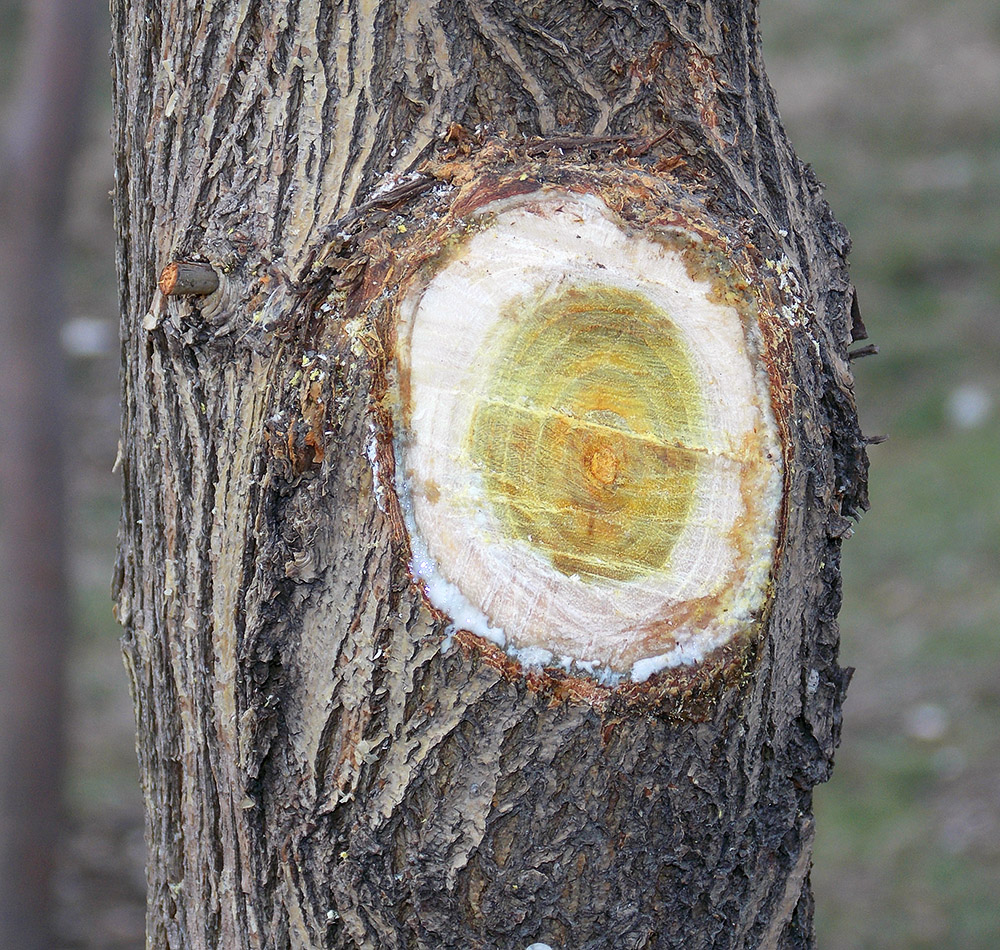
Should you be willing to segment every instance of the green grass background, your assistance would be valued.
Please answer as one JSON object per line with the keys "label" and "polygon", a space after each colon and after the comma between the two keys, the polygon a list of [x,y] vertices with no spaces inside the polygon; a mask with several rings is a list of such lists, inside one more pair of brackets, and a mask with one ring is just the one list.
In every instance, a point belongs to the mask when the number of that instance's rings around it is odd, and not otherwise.
{"label": "green grass background", "polygon": [[818,836],[813,874],[820,948],[953,948],[995,950],[1000,941],[1000,340],[1000,5],[980,0],[937,3],[926,0],[762,0],[761,16],[768,66],[785,126],[799,154],[827,185],[827,200],[853,236],[852,270],[865,322],[881,355],[854,363],[862,424],[868,434],[889,434],[889,442],[871,447],[871,509],[845,546],[841,661],[857,669],[845,706],[842,742],[832,780],[816,792]]}

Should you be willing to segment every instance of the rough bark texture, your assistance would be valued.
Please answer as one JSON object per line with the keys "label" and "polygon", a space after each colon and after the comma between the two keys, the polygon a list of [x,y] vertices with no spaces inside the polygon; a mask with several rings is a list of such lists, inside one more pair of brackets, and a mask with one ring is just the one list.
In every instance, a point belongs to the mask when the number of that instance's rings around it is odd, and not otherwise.
{"label": "rough bark texture", "polygon": [[[844,262],[849,242],[784,137],[762,66],[754,2],[713,2],[388,2],[113,0],[124,387],[123,452],[125,491],[117,592],[135,698],[150,843],[148,945],[162,947],[522,948],[537,940],[556,948],[805,947],[812,945],[811,788],[829,775],[848,675],[837,666],[840,542],[864,500],[864,443],[857,427],[846,346],[862,332]],[[773,273],[765,292],[794,297],[796,315],[774,342],[777,408],[786,442],[786,518],[769,619],[749,649],[683,681],[604,692],[555,672],[527,674],[466,635],[442,653],[445,619],[433,615],[407,576],[408,545],[370,460],[390,466],[383,405],[396,289],[444,244],[463,211],[493,196],[552,183],[631,197],[622,214],[636,227],[661,225],[672,200],[723,223],[733,254]],[[196,301],[161,296],[156,277],[168,261],[203,259],[223,272],[219,291]]]}

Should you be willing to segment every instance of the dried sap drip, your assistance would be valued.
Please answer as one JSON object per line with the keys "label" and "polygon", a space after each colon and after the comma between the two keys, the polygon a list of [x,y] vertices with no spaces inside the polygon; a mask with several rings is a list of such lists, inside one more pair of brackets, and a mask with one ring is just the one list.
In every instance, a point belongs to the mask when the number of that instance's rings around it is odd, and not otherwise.
{"label": "dried sap drip", "polygon": [[595,285],[568,289],[546,299],[518,302],[483,343],[480,365],[488,365],[488,390],[473,414],[468,443],[471,462],[480,468],[486,495],[506,533],[529,544],[563,574],[629,580],[662,570],[690,516],[699,472],[705,457],[705,421],[699,385],[687,349],[669,316],[640,294],[613,287]]}

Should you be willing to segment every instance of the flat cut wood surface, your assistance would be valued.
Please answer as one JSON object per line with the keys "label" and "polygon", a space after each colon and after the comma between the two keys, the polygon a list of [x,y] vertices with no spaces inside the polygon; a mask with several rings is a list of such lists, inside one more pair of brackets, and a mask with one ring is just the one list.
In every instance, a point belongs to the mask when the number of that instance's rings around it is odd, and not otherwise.
{"label": "flat cut wood surface", "polygon": [[503,315],[494,337],[485,342],[482,363],[489,378],[486,394],[474,413],[468,438],[469,458],[482,475],[485,499],[497,516],[506,537],[526,542],[566,576],[630,580],[662,569],[687,522],[697,481],[700,455],[704,455],[702,397],[687,354],[668,316],[640,295],[597,283],[553,293],[546,287],[542,299],[525,301],[521,311]]}
{"label": "flat cut wood surface", "polygon": [[749,626],[761,611],[776,541],[781,479],[781,454],[766,373],[757,362],[760,344],[755,319],[720,301],[710,282],[693,278],[677,247],[677,235],[635,234],[624,228],[599,198],[550,189],[523,200],[480,209],[470,226],[474,235],[451,253],[404,309],[400,363],[406,397],[397,445],[405,499],[434,606],[514,652],[528,648],[602,668],[621,674],[694,663]]}

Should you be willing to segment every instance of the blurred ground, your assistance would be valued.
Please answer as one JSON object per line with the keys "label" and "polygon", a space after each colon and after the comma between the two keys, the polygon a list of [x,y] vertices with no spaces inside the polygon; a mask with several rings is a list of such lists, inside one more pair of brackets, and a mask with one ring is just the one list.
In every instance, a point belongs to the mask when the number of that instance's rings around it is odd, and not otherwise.
{"label": "blurred ground", "polygon": [[[872,510],[846,545],[842,662],[857,668],[845,710],[843,741],[832,782],[817,791],[818,839],[813,876],[821,950],[926,948],[992,950],[1000,945],[1000,674],[997,631],[1000,614],[1000,39],[1000,11],[992,0],[958,0],[945,6],[929,0],[762,0],[761,17],[770,73],[793,144],[826,183],[829,202],[854,235],[853,268],[865,320],[882,355],[855,363],[863,423],[868,434],[888,433],[891,441],[872,448]],[[96,950],[139,948],[143,938],[143,847],[131,707],[108,595],[119,499],[118,478],[111,473],[118,427],[116,312],[109,191],[113,185],[106,108],[96,108],[75,179],[70,231],[71,266],[66,334],[74,388],[71,470],[74,576],[79,627],[71,662],[73,752],[69,801],[73,831],[60,881],[65,948]],[[101,64],[97,102],[108,102],[107,69]]]}
{"label": "blurred ground", "polygon": [[946,5],[926,0],[838,0],[763,0],[761,14],[771,76],[787,130],[798,152],[826,183],[829,202],[853,236],[852,270],[865,321],[881,355],[854,363],[863,427],[870,434],[889,433],[889,442],[871,447],[871,510],[845,549],[841,662],[858,668],[847,698],[842,743],[832,781],[816,794],[818,840],[813,871],[821,949],[1000,948],[1000,316],[1000,7],[989,0],[960,0]]}

